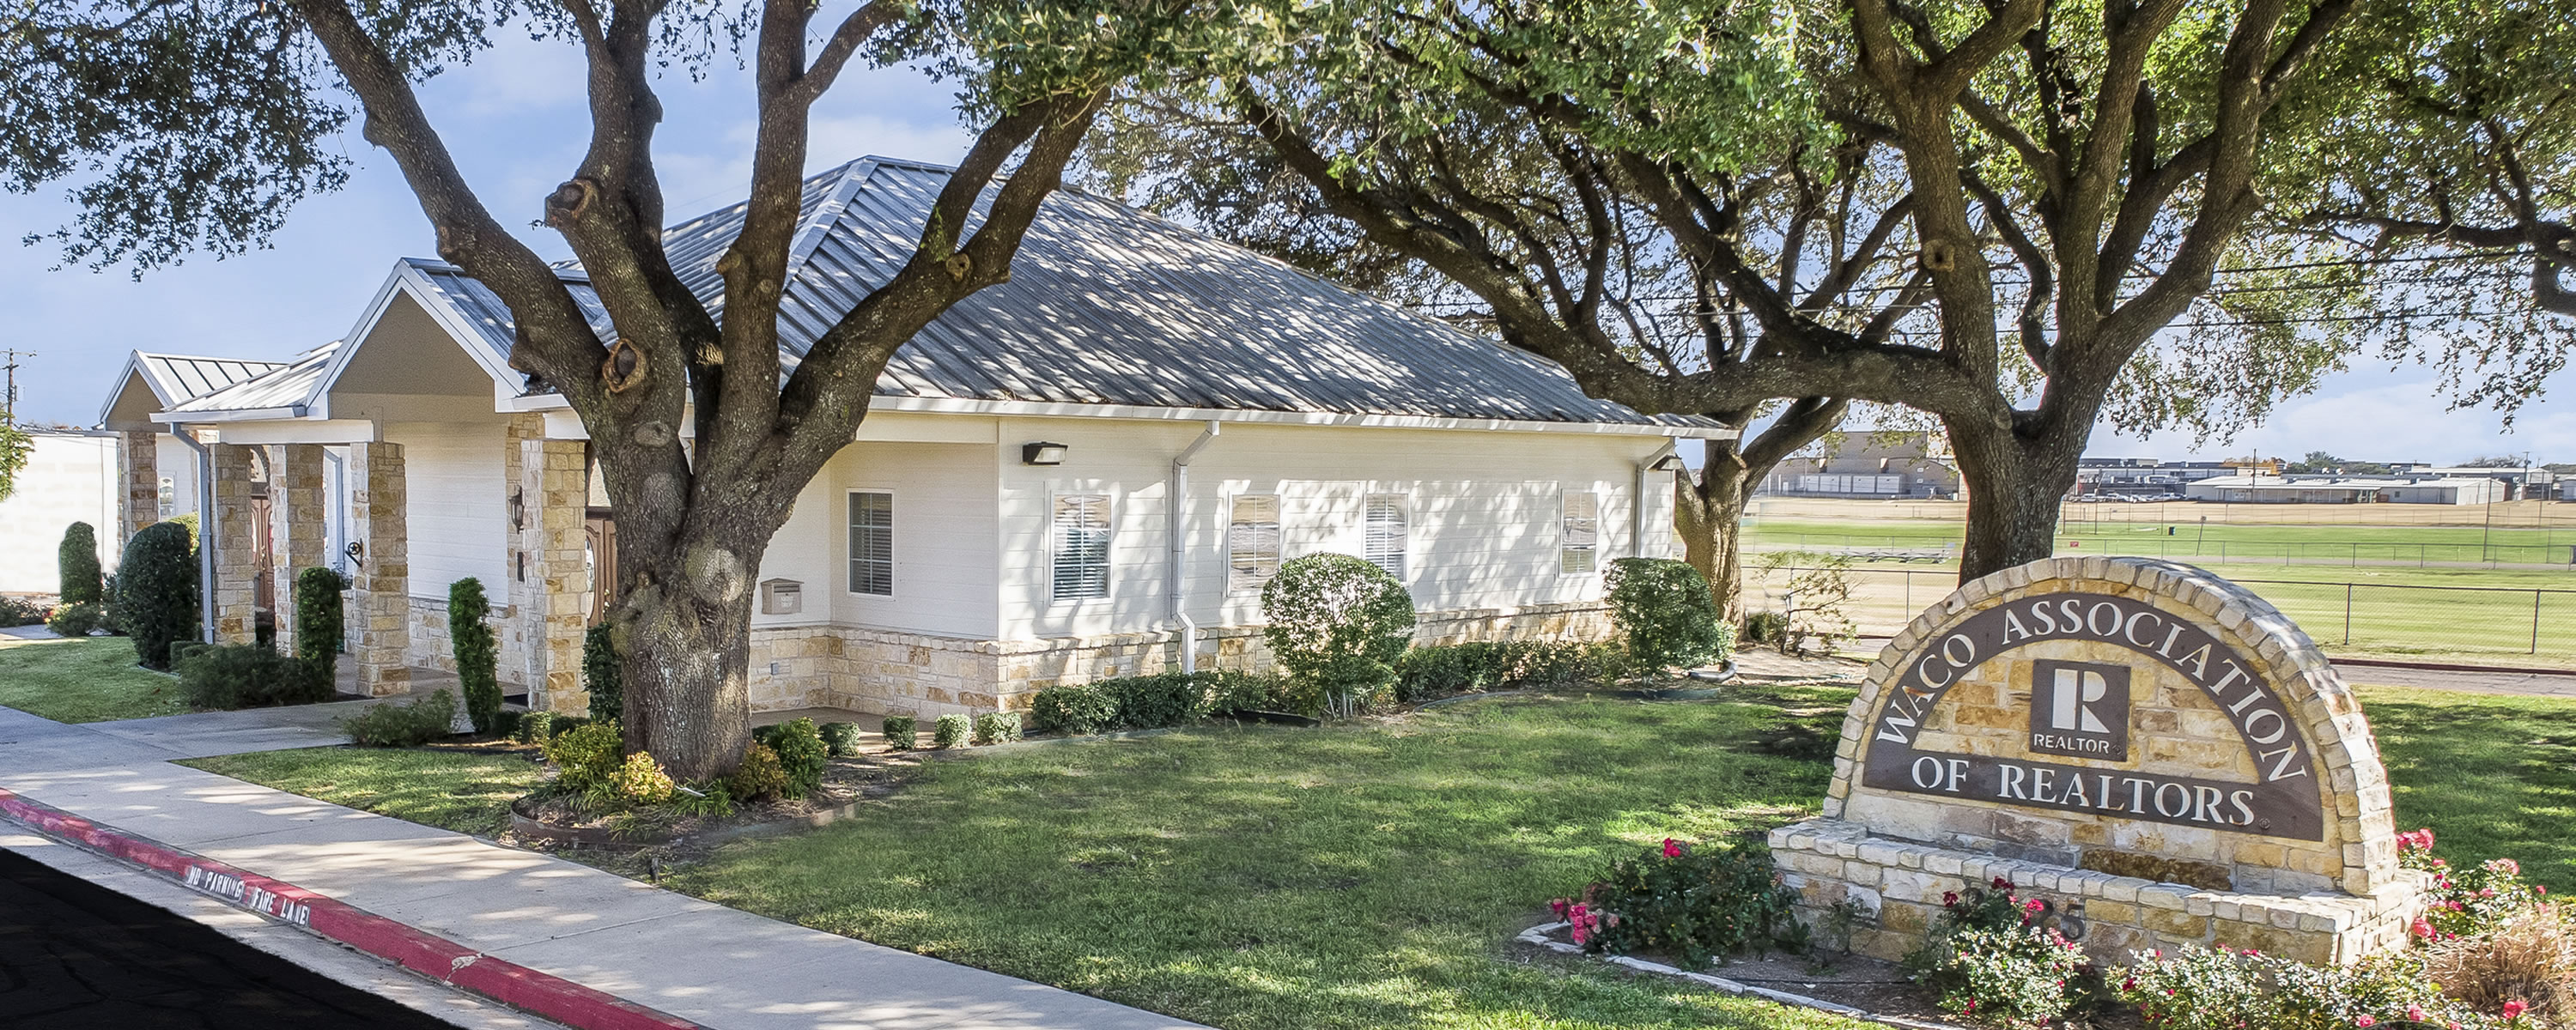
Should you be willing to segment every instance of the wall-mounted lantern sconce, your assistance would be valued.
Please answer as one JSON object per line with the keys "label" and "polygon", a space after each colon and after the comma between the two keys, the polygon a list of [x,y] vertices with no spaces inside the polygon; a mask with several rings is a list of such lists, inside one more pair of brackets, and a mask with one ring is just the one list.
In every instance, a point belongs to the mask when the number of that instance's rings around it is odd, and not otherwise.
{"label": "wall-mounted lantern sconce", "polygon": [[1069,449],[1065,444],[1041,441],[1025,443],[1022,450],[1023,464],[1037,466],[1050,466],[1061,465]]}
{"label": "wall-mounted lantern sconce", "polygon": [[1685,461],[1676,454],[1668,454],[1658,460],[1651,466],[1652,470],[1660,472],[1673,472],[1683,470],[1686,466]]}
{"label": "wall-mounted lantern sconce", "polygon": [[344,552],[354,564],[362,567],[364,563],[364,544],[359,541],[352,540],[345,545]]}
{"label": "wall-mounted lantern sconce", "polygon": [[512,530],[521,530],[525,528],[524,518],[525,508],[523,489],[514,485],[509,492],[507,502],[507,512]]}

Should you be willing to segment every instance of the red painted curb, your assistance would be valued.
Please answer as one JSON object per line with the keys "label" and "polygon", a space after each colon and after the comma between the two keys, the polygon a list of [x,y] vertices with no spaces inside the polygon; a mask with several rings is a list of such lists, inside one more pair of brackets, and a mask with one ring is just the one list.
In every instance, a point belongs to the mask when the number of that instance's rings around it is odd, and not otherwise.
{"label": "red painted curb", "polygon": [[45,834],[132,864],[260,915],[303,927],[321,936],[393,962],[446,983],[542,1017],[585,1030],[709,1030],[702,1025],[564,979],[481,954],[423,930],[357,908],[330,897],[72,815],[0,788],[0,812]]}

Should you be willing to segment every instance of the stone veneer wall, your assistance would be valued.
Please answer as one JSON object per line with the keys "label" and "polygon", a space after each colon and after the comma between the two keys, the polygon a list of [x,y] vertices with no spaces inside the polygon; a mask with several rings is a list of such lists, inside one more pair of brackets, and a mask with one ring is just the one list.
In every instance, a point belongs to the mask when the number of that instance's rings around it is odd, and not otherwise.
{"label": "stone veneer wall", "polygon": [[[457,668],[448,622],[449,602],[436,598],[410,597],[406,615],[408,634],[405,658],[408,665],[454,673]],[[523,693],[526,687],[528,629],[525,621],[518,618],[515,608],[491,597],[492,587],[486,584],[487,601],[493,602],[486,620],[496,634],[498,679],[508,694]]]}
{"label": "stone veneer wall", "polygon": [[[823,706],[919,716],[1026,708],[1034,692],[1052,686],[1178,669],[1180,633],[1170,631],[1028,641],[977,640],[892,631],[822,625],[752,630],[749,687],[754,711]],[[1599,639],[1611,631],[1605,606],[1585,603],[1422,613],[1415,641],[1427,645],[1510,639]],[[1199,641],[1199,667],[1259,671],[1272,663],[1258,626],[1203,629]]]}

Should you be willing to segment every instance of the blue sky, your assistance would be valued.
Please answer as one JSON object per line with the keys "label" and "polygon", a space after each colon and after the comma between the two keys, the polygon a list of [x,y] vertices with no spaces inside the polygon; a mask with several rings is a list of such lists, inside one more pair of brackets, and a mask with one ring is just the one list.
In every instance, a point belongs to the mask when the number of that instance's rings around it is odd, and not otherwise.
{"label": "blue sky", "polygon": [[[20,368],[20,416],[33,422],[92,423],[127,352],[137,349],[275,359],[343,336],[398,257],[434,253],[426,223],[389,158],[362,141],[353,128],[340,143],[357,163],[348,189],[301,204],[269,249],[222,261],[201,258],[133,280],[122,270],[53,269],[55,250],[0,245],[0,297],[12,317],[7,345],[39,352]],[[2205,454],[2299,454],[2320,449],[2356,459],[2449,461],[2530,450],[2542,461],[2576,461],[2576,370],[2552,378],[2552,398],[2527,406],[2509,435],[2489,411],[2447,412],[2427,368],[2358,364],[2313,395],[2284,403],[2269,423]],[[566,253],[553,233],[524,228],[580,156],[586,123],[577,56],[568,46],[531,42],[504,30],[496,51],[431,83],[425,104],[488,206],[549,258]],[[949,88],[905,68],[852,72],[817,109],[812,154],[816,169],[872,152],[942,162],[960,155],[970,138],[959,125]],[[747,79],[726,61],[700,84],[675,77],[662,84],[666,113],[656,152],[674,218],[733,203],[747,183],[751,109]],[[30,196],[0,195],[0,224],[9,239],[65,224],[74,214],[57,189]],[[2122,439],[2104,429],[2092,441],[2091,454],[2185,456],[2193,442],[2181,433]]]}

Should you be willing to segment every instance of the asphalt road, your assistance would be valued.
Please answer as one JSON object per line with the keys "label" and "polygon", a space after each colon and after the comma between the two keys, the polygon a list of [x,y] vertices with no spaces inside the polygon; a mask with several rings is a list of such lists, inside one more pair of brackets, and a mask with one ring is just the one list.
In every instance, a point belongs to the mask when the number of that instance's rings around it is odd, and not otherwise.
{"label": "asphalt road", "polygon": [[0,1026],[21,1030],[165,1030],[291,1030],[362,1027],[389,1030],[454,1030],[451,1025],[244,945],[199,923],[55,870],[13,852],[0,851]]}

